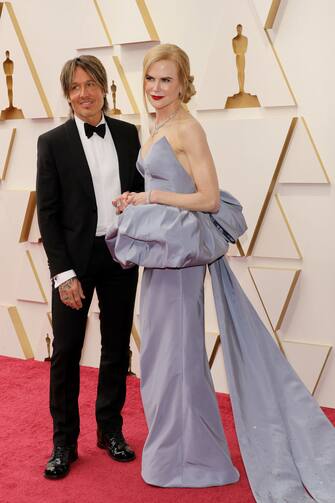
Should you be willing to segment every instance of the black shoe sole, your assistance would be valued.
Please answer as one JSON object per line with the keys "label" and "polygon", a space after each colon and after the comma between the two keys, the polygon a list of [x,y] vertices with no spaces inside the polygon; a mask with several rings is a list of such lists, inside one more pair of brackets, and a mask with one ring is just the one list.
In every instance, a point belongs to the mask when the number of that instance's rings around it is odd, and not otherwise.
{"label": "black shoe sole", "polygon": [[129,459],[121,459],[116,457],[112,455],[108,448],[101,443],[99,442],[97,442],[97,447],[101,449],[106,450],[109,456],[114,460],[118,462],[125,463],[133,461],[136,459],[136,455],[134,454],[135,455],[131,458]]}

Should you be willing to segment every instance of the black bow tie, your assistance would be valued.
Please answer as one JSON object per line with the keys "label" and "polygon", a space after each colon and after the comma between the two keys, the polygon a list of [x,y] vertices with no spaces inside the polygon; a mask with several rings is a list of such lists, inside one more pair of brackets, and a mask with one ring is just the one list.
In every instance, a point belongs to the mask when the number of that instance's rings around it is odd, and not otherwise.
{"label": "black bow tie", "polygon": [[104,138],[106,130],[106,124],[104,123],[96,127],[90,124],[86,123],[84,123],[85,135],[86,133],[87,138],[90,138],[95,133],[101,137],[102,138]]}

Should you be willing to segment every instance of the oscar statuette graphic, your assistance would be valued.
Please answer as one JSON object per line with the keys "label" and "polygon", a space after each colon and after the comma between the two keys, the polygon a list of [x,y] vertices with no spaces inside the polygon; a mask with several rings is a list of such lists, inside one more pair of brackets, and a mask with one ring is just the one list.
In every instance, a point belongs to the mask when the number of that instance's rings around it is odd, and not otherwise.
{"label": "oscar statuette graphic", "polygon": [[47,333],[45,338],[47,349],[47,354],[48,356],[43,360],[46,361],[51,361],[51,338],[50,338],[48,333]]}
{"label": "oscar statuette graphic", "polygon": [[23,119],[24,117],[22,110],[14,107],[13,102],[13,84],[14,62],[10,58],[10,52],[7,50],[5,53],[6,58],[3,62],[3,70],[5,74],[7,90],[9,106],[5,109],[1,111],[0,120],[15,119]]}
{"label": "oscar statuette graphic", "polygon": [[117,87],[114,82],[114,80],[112,80],[111,91],[112,92],[113,108],[109,110],[109,114],[112,115],[119,115],[122,113],[120,109],[116,108],[116,95]]}
{"label": "oscar statuette graphic", "polygon": [[239,88],[239,92],[236,94],[227,98],[225,108],[237,108],[260,107],[259,101],[256,95],[252,95],[246,92],[244,87],[245,81],[245,53],[247,52],[248,44],[248,38],[242,34],[243,25],[239,24],[236,26],[237,34],[232,41],[233,50],[236,56],[237,77]]}

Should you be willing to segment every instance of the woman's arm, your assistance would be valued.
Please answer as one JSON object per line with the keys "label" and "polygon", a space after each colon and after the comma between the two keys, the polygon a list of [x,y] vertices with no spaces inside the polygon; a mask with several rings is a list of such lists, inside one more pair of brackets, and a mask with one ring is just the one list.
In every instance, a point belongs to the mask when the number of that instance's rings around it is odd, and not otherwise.
{"label": "woman's arm", "polygon": [[[167,205],[174,206],[192,211],[217,212],[220,205],[219,190],[217,176],[214,164],[204,131],[197,121],[193,120],[186,122],[178,128],[178,143],[183,154],[190,171],[196,187],[196,192],[189,194],[178,193],[158,190],[152,190],[150,194],[150,202]],[[130,194],[128,203],[136,205],[148,203],[148,194],[143,192],[138,194]]]}

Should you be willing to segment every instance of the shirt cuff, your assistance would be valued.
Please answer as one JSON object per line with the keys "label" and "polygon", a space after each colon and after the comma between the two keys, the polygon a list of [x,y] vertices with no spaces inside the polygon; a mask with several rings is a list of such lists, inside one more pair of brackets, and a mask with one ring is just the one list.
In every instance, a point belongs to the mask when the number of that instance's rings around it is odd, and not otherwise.
{"label": "shirt cuff", "polygon": [[60,273],[52,278],[53,282],[55,288],[58,288],[61,284],[70,279],[77,276],[73,269],[65,271],[61,273]]}

